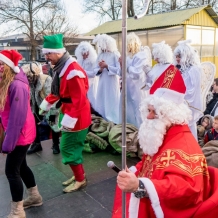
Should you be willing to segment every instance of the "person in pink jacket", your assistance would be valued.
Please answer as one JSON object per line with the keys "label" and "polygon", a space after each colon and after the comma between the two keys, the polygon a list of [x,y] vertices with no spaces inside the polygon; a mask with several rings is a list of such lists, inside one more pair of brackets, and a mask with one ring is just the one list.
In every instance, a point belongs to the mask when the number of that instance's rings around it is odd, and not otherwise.
{"label": "person in pink jacket", "polygon": [[[2,123],[5,133],[4,141],[3,142],[1,152],[5,155],[7,154],[5,169],[5,172],[9,183],[12,199],[12,204],[11,211],[7,218],[24,218],[26,217],[24,209],[31,206],[37,206],[42,205],[42,198],[38,191],[33,174],[26,161],[26,154],[30,144],[35,140],[36,133],[34,117],[31,111],[30,104],[30,92],[27,78],[23,71],[18,66],[18,61],[22,59],[22,55],[14,50],[4,50],[0,52],[0,77],[2,78],[0,82],[0,110]],[[28,191],[28,197],[23,202],[23,181]]]}

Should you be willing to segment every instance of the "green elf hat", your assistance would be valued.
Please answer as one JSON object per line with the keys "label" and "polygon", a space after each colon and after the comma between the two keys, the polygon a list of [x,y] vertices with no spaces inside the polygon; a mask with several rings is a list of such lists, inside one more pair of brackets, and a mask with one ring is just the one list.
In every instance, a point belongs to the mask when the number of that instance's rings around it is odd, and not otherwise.
{"label": "green elf hat", "polygon": [[43,46],[42,51],[43,54],[51,52],[52,53],[62,53],[66,52],[66,50],[63,45],[63,34],[54,34],[56,35],[52,35],[44,36],[44,42]]}

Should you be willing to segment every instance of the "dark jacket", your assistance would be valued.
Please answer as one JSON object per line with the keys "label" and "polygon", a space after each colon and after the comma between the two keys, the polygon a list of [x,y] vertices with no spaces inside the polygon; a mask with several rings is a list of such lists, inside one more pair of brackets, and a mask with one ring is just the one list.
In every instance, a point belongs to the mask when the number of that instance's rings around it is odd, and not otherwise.
{"label": "dark jacket", "polygon": [[218,93],[214,93],[213,96],[213,97],[207,105],[205,112],[204,110],[204,115],[209,114],[213,116],[215,115],[213,113],[216,111],[214,110],[213,110],[216,103],[218,103]]}
{"label": "dark jacket", "polygon": [[218,140],[218,132],[216,132],[214,128],[210,129],[206,134],[204,140],[204,144],[205,144],[210,141],[214,140]]}

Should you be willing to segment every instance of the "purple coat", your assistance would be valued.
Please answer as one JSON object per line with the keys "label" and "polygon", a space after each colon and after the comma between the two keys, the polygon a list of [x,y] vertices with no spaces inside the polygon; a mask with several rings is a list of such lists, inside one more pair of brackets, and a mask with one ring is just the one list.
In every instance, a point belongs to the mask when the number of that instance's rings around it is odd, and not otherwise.
{"label": "purple coat", "polygon": [[1,113],[1,117],[3,126],[5,130],[5,138],[2,147],[2,153],[9,153],[13,151],[16,145],[26,146],[26,145],[30,144],[34,141],[36,134],[35,120],[33,115],[31,111],[30,102],[30,93],[29,86],[27,78],[21,68],[20,73],[16,74],[13,81],[10,85],[8,90],[8,94],[5,105],[4,109]]}

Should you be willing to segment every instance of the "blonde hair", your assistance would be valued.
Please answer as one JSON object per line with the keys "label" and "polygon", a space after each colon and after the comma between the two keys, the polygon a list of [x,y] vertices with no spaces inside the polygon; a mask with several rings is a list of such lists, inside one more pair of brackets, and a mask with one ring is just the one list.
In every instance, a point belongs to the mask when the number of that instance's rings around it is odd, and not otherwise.
{"label": "blonde hair", "polygon": [[0,94],[1,92],[0,99],[0,110],[4,110],[5,105],[8,92],[8,89],[10,85],[14,78],[15,74],[13,70],[6,64],[4,62],[4,68],[3,75],[2,79],[0,83]]}
{"label": "blonde hair", "polygon": [[217,114],[214,118],[214,120],[218,120],[218,116]]}
{"label": "blonde hair", "polygon": [[133,56],[140,51],[141,46],[141,42],[138,36],[133,32],[127,35],[127,47],[128,53],[129,53]]}

